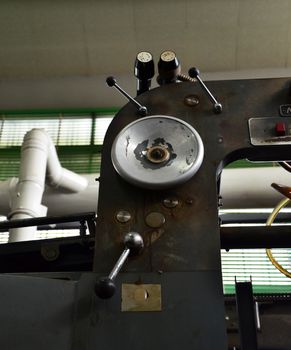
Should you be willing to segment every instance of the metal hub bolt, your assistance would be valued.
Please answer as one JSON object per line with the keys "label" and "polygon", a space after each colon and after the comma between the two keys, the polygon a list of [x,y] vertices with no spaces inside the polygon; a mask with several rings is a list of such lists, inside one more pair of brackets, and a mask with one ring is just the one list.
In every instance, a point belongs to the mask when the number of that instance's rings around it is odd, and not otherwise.
{"label": "metal hub bolt", "polygon": [[170,156],[170,153],[166,147],[160,146],[153,146],[147,150],[146,156],[149,161],[153,163],[161,163],[166,161],[169,160]]}

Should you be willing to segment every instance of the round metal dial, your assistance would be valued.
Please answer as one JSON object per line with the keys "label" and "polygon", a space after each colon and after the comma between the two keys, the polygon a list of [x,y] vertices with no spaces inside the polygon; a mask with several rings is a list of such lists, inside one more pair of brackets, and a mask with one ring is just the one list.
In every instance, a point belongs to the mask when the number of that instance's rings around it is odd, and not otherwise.
{"label": "round metal dial", "polygon": [[111,155],[113,165],[121,177],[130,183],[144,188],[153,189],[160,189],[167,188],[181,184],[191,178],[199,169],[203,159],[204,153],[204,149],[202,141],[197,131],[189,124],[177,118],[163,115],[157,115],[139,119],[126,126],[117,136],[113,144]]}
{"label": "round metal dial", "polygon": [[141,62],[146,63],[151,61],[152,59],[152,55],[148,52],[139,52],[137,56],[137,59]]}

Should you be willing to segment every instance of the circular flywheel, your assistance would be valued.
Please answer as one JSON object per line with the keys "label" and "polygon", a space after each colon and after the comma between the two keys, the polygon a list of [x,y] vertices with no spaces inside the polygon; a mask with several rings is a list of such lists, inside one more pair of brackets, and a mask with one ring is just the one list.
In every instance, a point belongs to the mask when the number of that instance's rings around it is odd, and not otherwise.
{"label": "circular flywheel", "polygon": [[111,155],[113,165],[121,177],[130,183],[148,189],[160,189],[167,188],[178,185],[190,179],[199,169],[203,159],[204,153],[204,149],[202,141],[197,131],[189,124],[177,118],[163,115],[156,115],[139,119],[126,126],[117,136],[113,144]]}

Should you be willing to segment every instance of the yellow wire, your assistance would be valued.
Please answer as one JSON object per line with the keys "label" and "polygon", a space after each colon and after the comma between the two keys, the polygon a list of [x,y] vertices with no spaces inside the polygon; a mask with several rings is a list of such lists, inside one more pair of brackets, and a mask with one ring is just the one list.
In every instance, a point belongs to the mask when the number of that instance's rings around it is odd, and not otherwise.
{"label": "yellow wire", "polygon": [[[281,209],[285,207],[291,201],[289,198],[285,198],[280,201],[269,216],[266,223],[266,226],[271,226]],[[281,265],[277,262],[272,253],[271,249],[266,249],[266,253],[271,263],[283,274],[287,277],[291,278],[291,273],[287,270]]]}

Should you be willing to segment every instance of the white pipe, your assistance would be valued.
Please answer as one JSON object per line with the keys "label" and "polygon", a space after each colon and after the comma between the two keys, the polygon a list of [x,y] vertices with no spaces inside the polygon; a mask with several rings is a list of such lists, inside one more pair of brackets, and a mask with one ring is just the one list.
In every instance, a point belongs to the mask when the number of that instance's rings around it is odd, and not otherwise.
{"label": "white pipe", "polygon": [[[21,159],[19,180],[12,194],[11,201],[11,211],[7,217],[11,220],[29,218],[47,215],[47,208],[41,204],[43,194],[45,185],[46,173],[50,183],[57,187],[65,189],[71,192],[77,192],[85,189],[87,185],[87,180],[78,175],[74,174],[70,171],[62,168],[58,160],[54,146],[51,139],[44,129],[33,129],[25,135],[23,144],[21,150]],[[13,242],[33,239],[36,228],[27,227],[29,228],[18,228],[10,230],[9,238],[9,242]]]}
{"label": "white pipe", "polygon": [[[76,193],[71,193],[64,189],[50,187],[46,185],[44,191],[42,199],[42,203],[48,208],[47,215],[52,216],[59,216],[72,214],[80,212],[96,212],[97,210],[99,183],[96,179],[100,174],[82,174],[82,177],[86,178],[88,185],[83,191]],[[0,216],[8,216],[11,210],[11,202],[12,194],[15,189],[19,179],[15,177],[4,181],[0,181]]]}
{"label": "white pipe", "polygon": [[249,168],[227,169],[222,172],[221,185],[222,209],[258,208],[273,208],[283,196],[270,186],[273,182],[289,186],[291,186],[291,174],[282,168],[280,167],[260,167],[258,168]]}
{"label": "white pipe", "polygon": [[83,177],[69,170],[62,167],[59,161],[57,153],[54,145],[51,139],[48,137],[49,144],[48,147],[47,170],[46,177],[46,182],[49,186],[62,189],[73,193],[77,193],[82,191],[88,186],[88,181]]}

